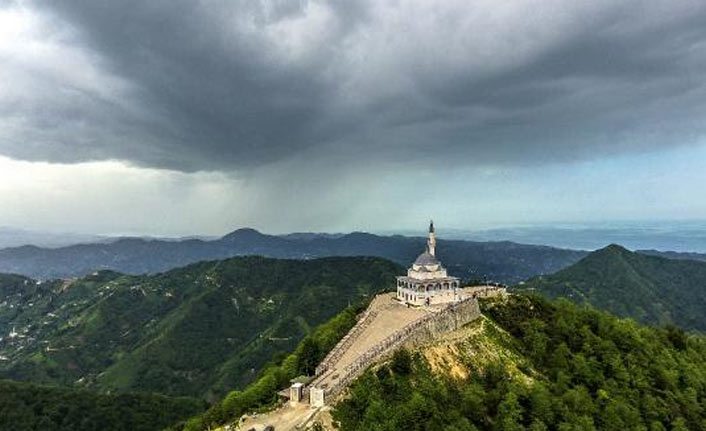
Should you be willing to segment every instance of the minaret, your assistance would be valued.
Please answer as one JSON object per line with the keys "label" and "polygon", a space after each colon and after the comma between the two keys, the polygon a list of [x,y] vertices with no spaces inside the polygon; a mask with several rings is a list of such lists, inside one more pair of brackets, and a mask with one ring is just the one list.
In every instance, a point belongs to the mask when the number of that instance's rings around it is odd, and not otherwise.
{"label": "minaret", "polygon": [[435,255],[436,240],[435,231],[433,223],[433,220],[430,221],[429,230],[429,235],[428,242],[427,246],[429,254],[433,256]]}

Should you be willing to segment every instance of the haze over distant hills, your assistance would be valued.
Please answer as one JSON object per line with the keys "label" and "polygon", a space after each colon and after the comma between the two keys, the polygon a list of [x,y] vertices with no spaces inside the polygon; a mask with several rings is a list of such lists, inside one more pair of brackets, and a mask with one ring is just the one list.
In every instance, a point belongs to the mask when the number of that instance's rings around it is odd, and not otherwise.
{"label": "haze over distant hills", "polygon": [[0,226],[0,249],[4,248],[31,245],[50,248],[66,246],[81,243],[86,243],[97,242],[108,238],[104,236],[61,232],[62,233],[44,231],[26,230]]}
{"label": "haze over distant hills", "polygon": [[[107,269],[130,274],[155,273],[203,260],[221,259],[241,255],[260,255],[269,257],[306,259],[329,256],[378,256],[406,265],[424,250],[426,240],[420,237],[382,236],[358,232],[344,235],[295,234],[283,236],[267,235],[252,229],[239,229],[221,238],[214,240],[191,239],[169,240],[126,238],[107,243],[82,244],[52,249],[26,246],[0,250],[0,272],[15,273],[42,279],[82,276],[97,270]],[[479,242],[441,239],[438,248],[439,256],[452,274],[466,278],[481,279],[486,278],[501,282],[516,282],[538,274],[551,273],[579,260],[586,252],[533,245],[525,245],[509,242]]]}
{"label": "haze over distant hills", "polygon": [[677,221],[671,220],[662,222],[578,223],[562,223],[477,230],[447,229],[447,237],[455,239],[472,239],[478,241],[492,241],[505,240],[528,244],[538,244],[564,248],[587,250],[596,250],[613,243],[621,245],[631,250],[651,249],[663,251],[706,253],[706,221]]}

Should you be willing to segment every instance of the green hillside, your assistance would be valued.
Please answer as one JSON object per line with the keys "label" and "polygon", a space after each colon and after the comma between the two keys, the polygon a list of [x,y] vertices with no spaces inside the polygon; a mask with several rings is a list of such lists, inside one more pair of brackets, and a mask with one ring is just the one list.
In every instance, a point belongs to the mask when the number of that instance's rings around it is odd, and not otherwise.
{"label": "green hillside", "polygon": [[661,326],[671,323],[688,330],[706,330],[706,317],[703,312],[706,308],[706,262],[670,259],[631,252],[617,245],[612,245],[592,253],[577,263],[552,275],[533,278],[519,288],[534,290],[549,298],[566,297],[578,303],[586,303],[623,317],[631,317],[643,323]]}
{"label": "green hillside", "polygon": [[19,431],[153,431],[161,429],[198,413],[205,408],[203,401],[191,398],[172,398],[160,395],[148,394],[128,394],[114,395],[96,394],[90,391],[45,386],[0,380],[0,429]]}
{"label": "green hillside", "polygon": [[291,351],[314,326],[326,321],[348,306],[392,285],[399,268],[391,262],[376,258],[328,258],[303,261],[244,257],[196,264],[153,276],[126,276],[111,272],[100,272],[70,284],[62,282],[39,283],[20,277],[10,277],[3,290],[11,293],[0,302],[0,332],[7,334],[14,330],[15,337],[4,336],[0,344],[0,374],[8,378],[115,391],[152,391],[172,395],[202,396],[213,400],[233,389],[244,387],[258,375],[265,364],[278,353]]}
{"label": "green hillside", "polygon": [[247,386],[244,390],[231,391],[228,395],[218,402],[213,404],[204,414],[194,417],[182,428],[181,424],[176,425],[173,429],[188,431],[199,431],[216,429],[228,423],[236,422],[244,413],[259,409],[268,410],[273,408],[281,401],[276,391],[286,388],[291,384],[291,380],[303,376],[311,376],[314,372],[315,367],[336,344],[355,324],[357,315],[364,310],[362,305],[348,307],[332,319],[319,326],[300,342],[294,351],[289,354],[276,357],[266,368],[256,381]]}
{"label": "green hillside", "polygon": [[472,323],[454,338],[446,338],[417,352],[397,352],[390,363],[369,370],[351,386],[350,395],[335,407],[332,417],[339,422],[341,431],[395,430],[424,431],[438,430],[447,431],[590,431],[594,430],[681,431],[706,429],[706,339],[674,329],[661,329],[641,326],[630,320],[621,320],[607,313],[581,308],[567,301],[550,303],[538,297],[517,296],[482,303],[485,318]]}

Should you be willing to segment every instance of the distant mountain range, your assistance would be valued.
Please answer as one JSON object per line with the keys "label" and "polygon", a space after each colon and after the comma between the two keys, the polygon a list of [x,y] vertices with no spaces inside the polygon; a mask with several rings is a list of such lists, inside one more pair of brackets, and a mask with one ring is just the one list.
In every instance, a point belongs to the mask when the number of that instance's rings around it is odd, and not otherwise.
{"label": "distant mountain range", "polygon": [[[292,365],[282,359],[316,327],[346,309],[391,286],[404,267],[378,257],[331,257],[314,259],[306,253],[300,259],[275,259],[251,256],[201,262],[155,275],[125,275],[105,269],[75,280],[38,281],[24,276],[0,274],[0,378],[115,393],[152,392],[217,400],[230,391],[243,389],[261,375],[255,386],[267,383],[272,395],[283,386],[262,380],[273,377],[261,371]],[[625,380],[654,364],[650,359],[658,353],[664,360],[646,374],[667,381],[674,364],[665,360],[679,355],[681,367],[692,371],[702,357],[703,342],[674,328],[646,330],[594,312],[517,296],[486,309],[495,324],[485,319],[475,336],[443,354],[443,368],[460,361],[450,353],[484,349],[485,354],[471,356],[506,368],[501,380],[480,372],[468,374],[492,383],[478,394],[489,394],[499,383],[522,373],[544,381],[558,392],[568,388],[554,368],[594,383],[597,375],[586,364],[606,364],[608,376]],[[673,259],[633,252],[615,244],[590,253],[508,243],[475,243],[463,241],[441,241],[450,262],[476,259],[491,268],[499,264],[517,273],[558,264],[557,256],[563,256],[565,267],[550,275],[537,276],[517,286],[519,290],[537,292],[552,298],[563,297],[654,325],[675,324],[686,329],[706,330],[706,262],[684,259],[693,255],[669,254]],[[10,423],[38,423],[44,420],[59,421],[61,416],[44,414],[48,411],[84,409],[97,424],[119,410],[126,421],[148,424],[176,420],[200,409],[197,400],[128,395],[116,397],[99,396],[93,404],[85,393],[0,382],[14,394],[0,399],[0,405],[24,420]],[[418,252],[425,239],[354,234],[331,237],[307,235],[295,239],[264,235],[252,230],[239,230],[219,240],[156,241],[140,240],[117,241],[151,246],[154,254],[171,244],[231,244],[259,255],[287,244],[294,248],[310,242],[310,251],[341,240],[346,248],[327,249],[362,254],[373,248],[388,253],[408,252],[410,261]],[[645,364],[631,368],[636,350]],[[482,402],[493,406],[500,400],[490,396]],[[617,346],[627,365],[616,362]],[[355,312],[351,312],[346,330],[353,325]],[[170,415],[153,415],[161,409],[169,409]],[[332,346],[338,338],[325,331]],[[557,397],[572,406],[573,397]],[[477,424],[491,423],[481,414]],[[419,392],[434,399],[436,392]],[[508,332],[493,330],[496,323]],[[356,397],[368,391],[353,392]]]}
{"label": "distant mountain range", "polygon": [[60,233],[19,229],[0,226],[0,249],[4,248],[24,246],[25,245],[32,245],[51,248],[60,247],[81,243],[99,242],[107,239],[107,237],[86,234],[64,233]]}
{"label": "distant mountain range", "polygon": [[551,298],[566,297],[578,303],[586,303],[624,317],[632,317],[641,322],[656,325],[674,324],[685,329],[706,330],[706,262],[699,260],[688,260],[696,258],[702,259],[704,255],[655,252],[632,252],[618,245],[610,245],[587,256],[577,263],[548,276],[538,276],[519,287],[523,290],[531,289]]}
{"label": "distant mountain range", "polygon": [[[80,277],[98,270],[112,270],[129,274],[157,273],[203,260],[221,259],[243,255],[260,255],[268,257],[306,259],[329,256],[373,256],[382,257],[404,265],[411,263],[425,248],[425,237],[381,236],[365,233],[337,234],[315,234],[303,233],[280,236],[263,234],[253,229],[239,229],[219,239],[211,240],[196,239],[170,240],[127,238],[106,242],[74,245],[57,248],[45,248],[34,246],[0,249],[0,272],[20,274],[39,279]],[[506,241],[482,242],[441,239],[437,250],[440,258],[452,274],[468,279],[488,279],[512,284],[535,275],[554,272],[581,259],[587,252],[532,245],[524,245]]]}

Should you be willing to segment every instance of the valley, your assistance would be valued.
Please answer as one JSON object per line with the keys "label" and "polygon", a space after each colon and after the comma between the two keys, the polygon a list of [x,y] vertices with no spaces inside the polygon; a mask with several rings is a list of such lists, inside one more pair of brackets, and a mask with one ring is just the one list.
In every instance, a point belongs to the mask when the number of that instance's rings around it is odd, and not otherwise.
{"label": "valley", "polygon": [[[56,396],[72,405],[83,396],[77,390],[130,396],[153,392],[166,395],[163,402],[177,409],[171,423],[178,430],[196,431],[238,420],[242,414],[278,406],[276,392],[287,387],[290,379],[313,373],[327,361],[327,354],[357,322],[365,304],[376,294],[390,289],[403,267],[384,259],[368,257],[339,257],[289,260],[249,256],[215,261],[205,261],[153,275],[128,275],[104,269],[76,279],[41,281],[18,275],[0,275],[0,377],[26,382],[33,397],[41,395],[31,385],[39,383],[67,388]],[[574,264],[551,274],[534,277],[512,288],[519,299],[526,293],[538,293],[549,298],[565,298],[653,325],[671,324],[688,329],[701,329],[706,324],[700,314],[703,282],[706,278],[706,263],[684,259],[671,259],[632,252],[615,245],[588,254]],[[508,379],[532,386],[540,374],[524,355],[550,341],[534,341],[520,349],[512,329],[502,329],[503,318],[523,327],[519,316],[527,313],[516,299],[509,299],[518,317],[507,315],[502,300],[485,300],[482,320],[415,346],[410,367],[414,370],[431,369],[431,380],[447,374],[454,380],[473,381],[499,360]],[[347,398],[315,412],[305,408],[276,420],[267,414],[253,416],[243,423],[340,423],[344,429],[359,430],[347,415],[350,402]],[[325,372],[311,386],[329,388],[341,372]],[[361,343],[370,346],[386,335],[373,328],[371,334],[360,337]],[[366,353],[358,348],[346,351],[340,359],[350,364]],[[353,382],[349,393],[358,396],[357,387],[370,379],[368,371]],[[373,370],[388,367],[389,355],[371,361]],[[533,299],[538,313],[548,307],[568,308]],[[201,415],[195,400],[206,400],[212,406]],[[395,318],[382,326],[405,327],[404,319]],[[668,337],[687,337],[673,326]],[[388,305],[372,307],[387,317]],[[188,395],[191,404],[179,404],[177,398]],[[109,413],[96,409],[97,422]],[[490,409],[480,422],[494,420]],[[197,410],[178,410],[188,405]],[[410,316],[422,310],[409,309]],[[377,298],[392,298],[388,293]]]}
{"label": "valley", "polygon": [[105,391],[154,391],[166,394],[196,396],[214,400],[228,391],[248,384],[274,356],[291,350],[315,326],[328,320],[349,305],[360,303],[374,293],[389,288],[398,267],[390,262],[374,258],[332,258],[302,261],[274,260],[255,256],[196,264],[154,276],[130,276],[104,271],[70,282],[40,282],[18,276],[0,278],[3,301],[0,305],[0,356],[0,376],[19,380],[75,386]]}
{"label": "valley", "polygon": [[706,202],[702,197],[706,176],[706,0],[511,1],[231,0],[0,0],[0,431],[706,431]]}

